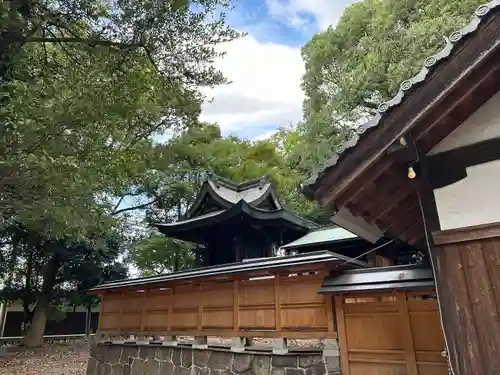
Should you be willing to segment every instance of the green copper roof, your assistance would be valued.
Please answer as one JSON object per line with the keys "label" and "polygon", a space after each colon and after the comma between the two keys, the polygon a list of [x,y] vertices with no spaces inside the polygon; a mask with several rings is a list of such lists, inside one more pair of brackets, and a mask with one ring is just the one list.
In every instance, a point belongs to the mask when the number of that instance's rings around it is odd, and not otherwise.
{"label": "green copper roof", "polygon": [[317,229],[312,231],[300,238],[281,247],[284,249],[291,249],[315,245],[327,244],[342,241],[354,239],[359,239],[358,236],[342,228],[338,227],[328,227]]}

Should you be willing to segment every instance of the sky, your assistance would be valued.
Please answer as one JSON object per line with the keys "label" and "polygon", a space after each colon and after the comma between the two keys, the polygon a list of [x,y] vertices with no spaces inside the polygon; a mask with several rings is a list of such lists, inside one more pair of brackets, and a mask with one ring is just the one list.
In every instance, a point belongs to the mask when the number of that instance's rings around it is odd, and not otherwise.
{"label": "sky", "polygon": [[222,71],[231,83],[212,89],[202,90],[212,102],[204,104],[201,120],[211,122],[218,122],[225,136],[231,134],[251,140],[263,139],[271,135],[277,128],[297,123],[302,117],[302,104],[304,96],[300,86],[304,66],[299,50],[313,35],[337,23],[346,6],[352,4],[355,0],[235,0],[235,10],[228,14],[228,24],[239,31],[243,31],[249,33],[245,37],[220,47],[227,53],[224,57],[216,61],[215,66]]}

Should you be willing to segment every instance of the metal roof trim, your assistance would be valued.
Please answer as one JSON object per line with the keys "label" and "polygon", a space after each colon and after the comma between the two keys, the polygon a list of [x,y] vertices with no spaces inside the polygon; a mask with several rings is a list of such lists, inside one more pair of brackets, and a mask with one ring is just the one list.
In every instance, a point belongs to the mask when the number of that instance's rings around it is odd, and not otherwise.
{"label": "metal roof trim", "polygon": [[196,269],[157,276],[122,280],[102,284],[90,289],[90,292],[100,291],[119,288],[139,286],[155,284],[177,280],[184,280],[242,273],[253,271],[284,268],[294,266],[325,263],[339,261],[351,264],[358,267],[370,267],[368,264],[345,256],[328,251],[311,252],[313,253],[263,259],[258,259],[254,261],[249,260],[244,262],[233,263]]}
{"label": "metal roof trim", "polygon": [[410,286],[415,287],[434,287],[434,278],[432,269],[419,265],[404,265],[402,266],[380,267],[375,267],[368,269],[349,270],[339,275],[327,278],[323,281],[320,293],[346,293],[366,291],[389,290],[395,290],[406,289]]}

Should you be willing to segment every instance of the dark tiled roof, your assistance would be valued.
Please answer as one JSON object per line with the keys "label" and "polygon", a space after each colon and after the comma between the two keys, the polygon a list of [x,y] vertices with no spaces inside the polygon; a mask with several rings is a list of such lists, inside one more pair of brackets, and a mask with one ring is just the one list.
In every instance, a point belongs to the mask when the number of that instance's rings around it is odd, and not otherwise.
{"label": "dark tiled roof", "polygon": [[422,69],[413,77],[402,82],[398,93],[391,99],[380,104],[377,110],[377,114],[365,123],[357,128],[354,136],[345,142],[338,145],[336,151],[333,156],[326,161],[309,179],[304,182],[303,186],[307,187],[316,183],[323,173],[330,168],[336,165],[342,155],[346,150],[355,146],[363,135],[368,130],[378,126],[386,113],[394,107],[398,106],[411,91],[425,80],[434,67],[438,65],[448,58],[460,43],[477,30],[483,19],[493,11],[500,11],[500,0],[493,0],[478,7],[472,16],[470,21],[467,25],[451,34],[446,40],[446,44],[441,51],[425,59]]}

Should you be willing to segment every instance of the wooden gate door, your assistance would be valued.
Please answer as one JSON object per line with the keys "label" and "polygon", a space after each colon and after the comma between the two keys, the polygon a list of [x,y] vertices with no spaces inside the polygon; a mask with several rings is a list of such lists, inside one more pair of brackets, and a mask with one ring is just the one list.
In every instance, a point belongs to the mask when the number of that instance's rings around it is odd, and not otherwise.
{"label": "wooden gate door", "polygon": [[444,348],[444,340],[441,328],[437,300],[432,298],[432,291],[430,299],[424,299],[423,294],[402,293],[367,296],[335,296],[336,315],[341,356],[342,375],[448,375],[447,361],[440,355]]}

